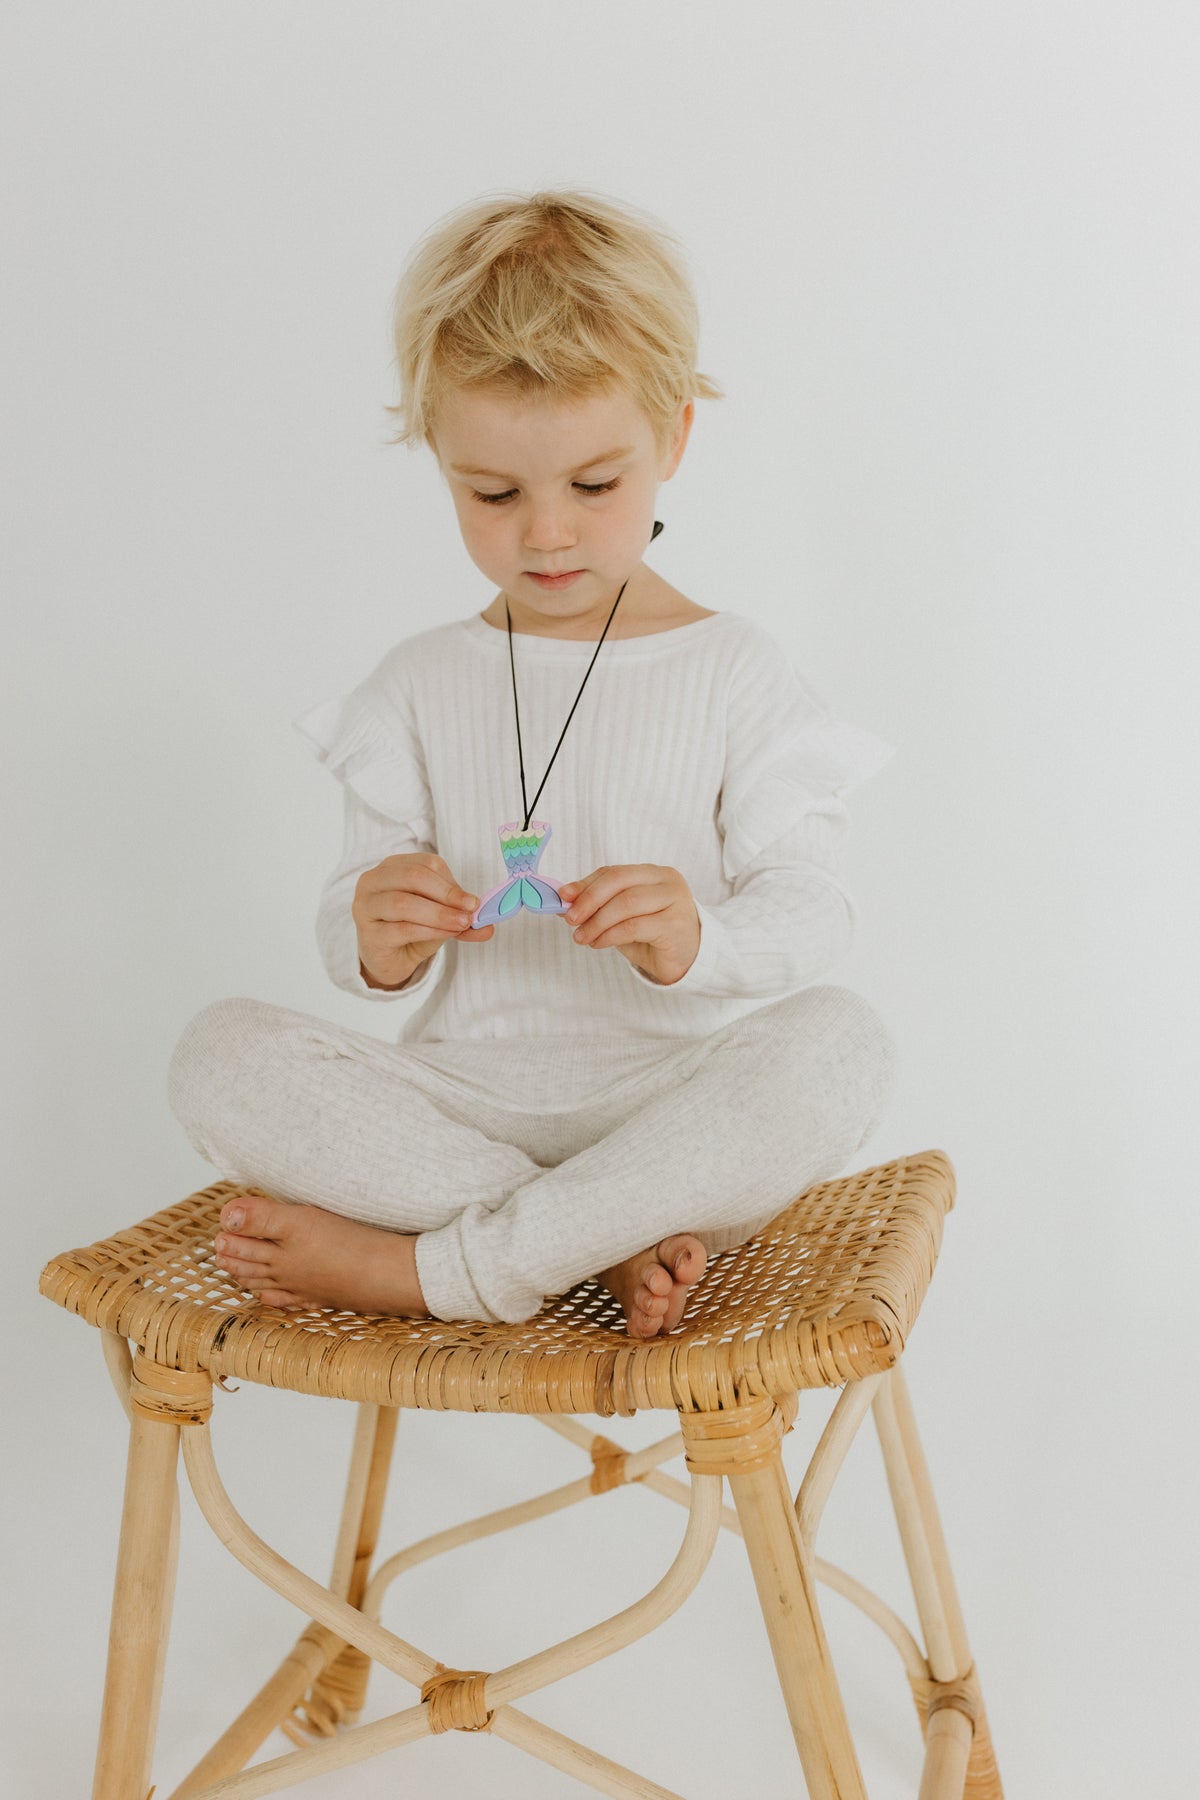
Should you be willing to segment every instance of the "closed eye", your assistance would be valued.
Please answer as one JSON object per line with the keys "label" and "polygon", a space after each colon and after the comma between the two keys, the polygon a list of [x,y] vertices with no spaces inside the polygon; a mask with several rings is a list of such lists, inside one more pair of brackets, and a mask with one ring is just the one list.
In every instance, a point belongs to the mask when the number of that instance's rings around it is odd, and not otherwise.
{"label": "closed eye", "polygon": [[[573,484],[578,490],[590,496],[594,496],[616,489],[620,484],[620,476],[608,482],[599,484],[589,484],[577,483]],[[473,497],[482,502],[493,505],[505,502],[512,498],[518,490],[510,490],[497,494],[486,494],[472,489]]]}

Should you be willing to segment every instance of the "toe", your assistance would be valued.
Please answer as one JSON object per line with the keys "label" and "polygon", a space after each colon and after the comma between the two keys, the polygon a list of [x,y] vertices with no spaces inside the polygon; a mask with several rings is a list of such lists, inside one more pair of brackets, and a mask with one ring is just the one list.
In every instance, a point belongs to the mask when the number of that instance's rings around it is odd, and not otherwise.
{"label": "toe", "polygon": [[668,1269],[674,1272],[675,1280],[690,1285],[699,1280],[706,1266],[707,1255],[701,1242],[690,1234],[680,1234],[664,1240],[658,1247],[659,1256]]}
{"label": "toe", "polygon": [[246,1290],[261,1284],[269,1278],[264,1266],[250,1261],[236,1258],[218,1259],[221,1267],[231,1280]]}
{"label": "toe", "polygon": [[284,1234],[295,1209],[287,1203],[256,1194],[242,1194],[227,1202],[220,1215],[221,1226],[228,1231],[235,1231],[252,1238],[277,1238]]}
{"label": "toe", "polygon": [[670,1272],[657,1257],[643,1272],[643,1286],[650,1293],[667,1297],[671,1293],[672,1281]]}
{"label": "toe", "polygon": [[663,1320],[660,1330],[660,1335],[671,1335],[681,1323],[684,1309],[681,1304],[678,1308],[672,1308],[667,1317]]}
{"label": "toe", "polygon": [[646,1286],[639,1286],[634,1293],[634,1305],[637,1310],[648,1317],[657,1319],[665,1312],[670,1296],[670,1288],[665,1292],[654,1291]]}
{"label": "toe", "polygon": [[636,1306],[627,1318],[627,1334],[639,1338],[650,1338],[658,1333],[661,1321],[658,1317],[651,1317]]}
{"label": "toe", "polygon": [[661,1327],[662,1333],[670,1333],[678,1326],[684,1315],[689,1296],[687,1287],[681,1284],[676,1286],[669,1303]]}
{"label": "toe", "polygon": [[256,1297],[260,1303],[270,1306],[285,1309],[301,1308],[307,1304],[301,1297],[283,1289],[273,1288],[265,1288],[258,1291]]}
{"label": "toe", "polygon": [[223,1233],[215,1241],[214,1247],[217,1261],[224,1265],[231,1259],[241,1262],[255,1262],[265,1260],[271,1253],[273,1247],[264,1240]]}

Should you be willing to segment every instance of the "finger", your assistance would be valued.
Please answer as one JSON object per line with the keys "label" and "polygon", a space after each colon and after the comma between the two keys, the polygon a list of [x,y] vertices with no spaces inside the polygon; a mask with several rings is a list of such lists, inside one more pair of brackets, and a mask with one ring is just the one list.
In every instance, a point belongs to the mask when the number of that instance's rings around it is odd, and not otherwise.
{"label": "finger", "polygon": [[478,904],[478,897],[462,887],[455,879],[443,859],[434,855],[419,855],[391,857],[359,878],[355,896],[363,902],[383,893],[407,893],[418,894],[440,903],[458,906],[469,904],[472,908]]}
{"label": "finger", "polygon": [[587,879],[570,907],[573,923],[581,923],[592,917],[599,907],[627,888],[638,887],[661,880],[664,869],[655,865],[623,865],[603,868]]}
{"label": "finger", "polygon": [[669,909],[675,897],[669,887],[661,886],[641,886],[625,889],[601,906],[575,929],[576,942],[592,943],[612,928],[634,918],[647,917]]}
{"label": "finger", "polygon": [[451,874],[443,859],[435,853],[399,853],[386,858],[359,877],[358,888],[364,892],[406,886],[414,882],[421,886],[433,876],[443,881]]}
{"label": "finger", "polygon": [[588,882],[594,878],[595,871],[592,876],[569,882],[556,883],[561,896],[565,899],[573,900],[578,897],[579,893],[585,888]]}
{"label": "finger", "polygon": [[569,906],[577,904],[586,893],[588,884],[585,880],[568,883],[556,883],[560,897]]}
{"label": "finger", "polygon": [[467,905],[443,902],[415,893],[393,889],[375,894],[360,905],[359,923],[412,924],[456,934],[468,927],[475,908]]}
{"label": "finger", "polygon": [[635,943],[667,947],[668,941],[663,930],[663,922],[668,916],[666,909],[660,914],[636,915],[609,928],[579,947],[599,949],[622,946]]}

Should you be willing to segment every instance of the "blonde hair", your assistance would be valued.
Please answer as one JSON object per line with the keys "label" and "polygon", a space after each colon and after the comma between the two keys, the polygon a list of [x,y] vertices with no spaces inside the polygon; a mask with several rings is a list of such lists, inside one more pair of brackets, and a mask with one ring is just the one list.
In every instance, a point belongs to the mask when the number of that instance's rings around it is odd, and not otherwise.
{"label": "blonde hair", "polygon": [[649,416],[658,450],[665,453],[686,400],[724,397],[722,388],[695,367],[700,320],[683,250],[671,233],[648,213],[593,192],[566,190],[484,196],[442,216],[417,244],[395,289],[392,323],[401,399],[387,409],[401,424],[390,444],[424,442],[437,453],[433,435],[440,401],[451,389],[485,385],[520,398],[547,397],[573,403],[600,391],[625,388]]}

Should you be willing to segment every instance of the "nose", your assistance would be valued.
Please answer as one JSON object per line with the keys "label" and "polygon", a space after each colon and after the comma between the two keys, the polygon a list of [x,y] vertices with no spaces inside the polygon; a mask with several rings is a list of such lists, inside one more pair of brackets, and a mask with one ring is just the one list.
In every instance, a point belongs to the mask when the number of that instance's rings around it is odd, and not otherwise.
{"label": "nose", "polygon": [[523,540],[525,548],[532,553],[540,555],[553,555],[571,548],[576,540],[573,532],[553,506],[544,506],[531,512]]}

